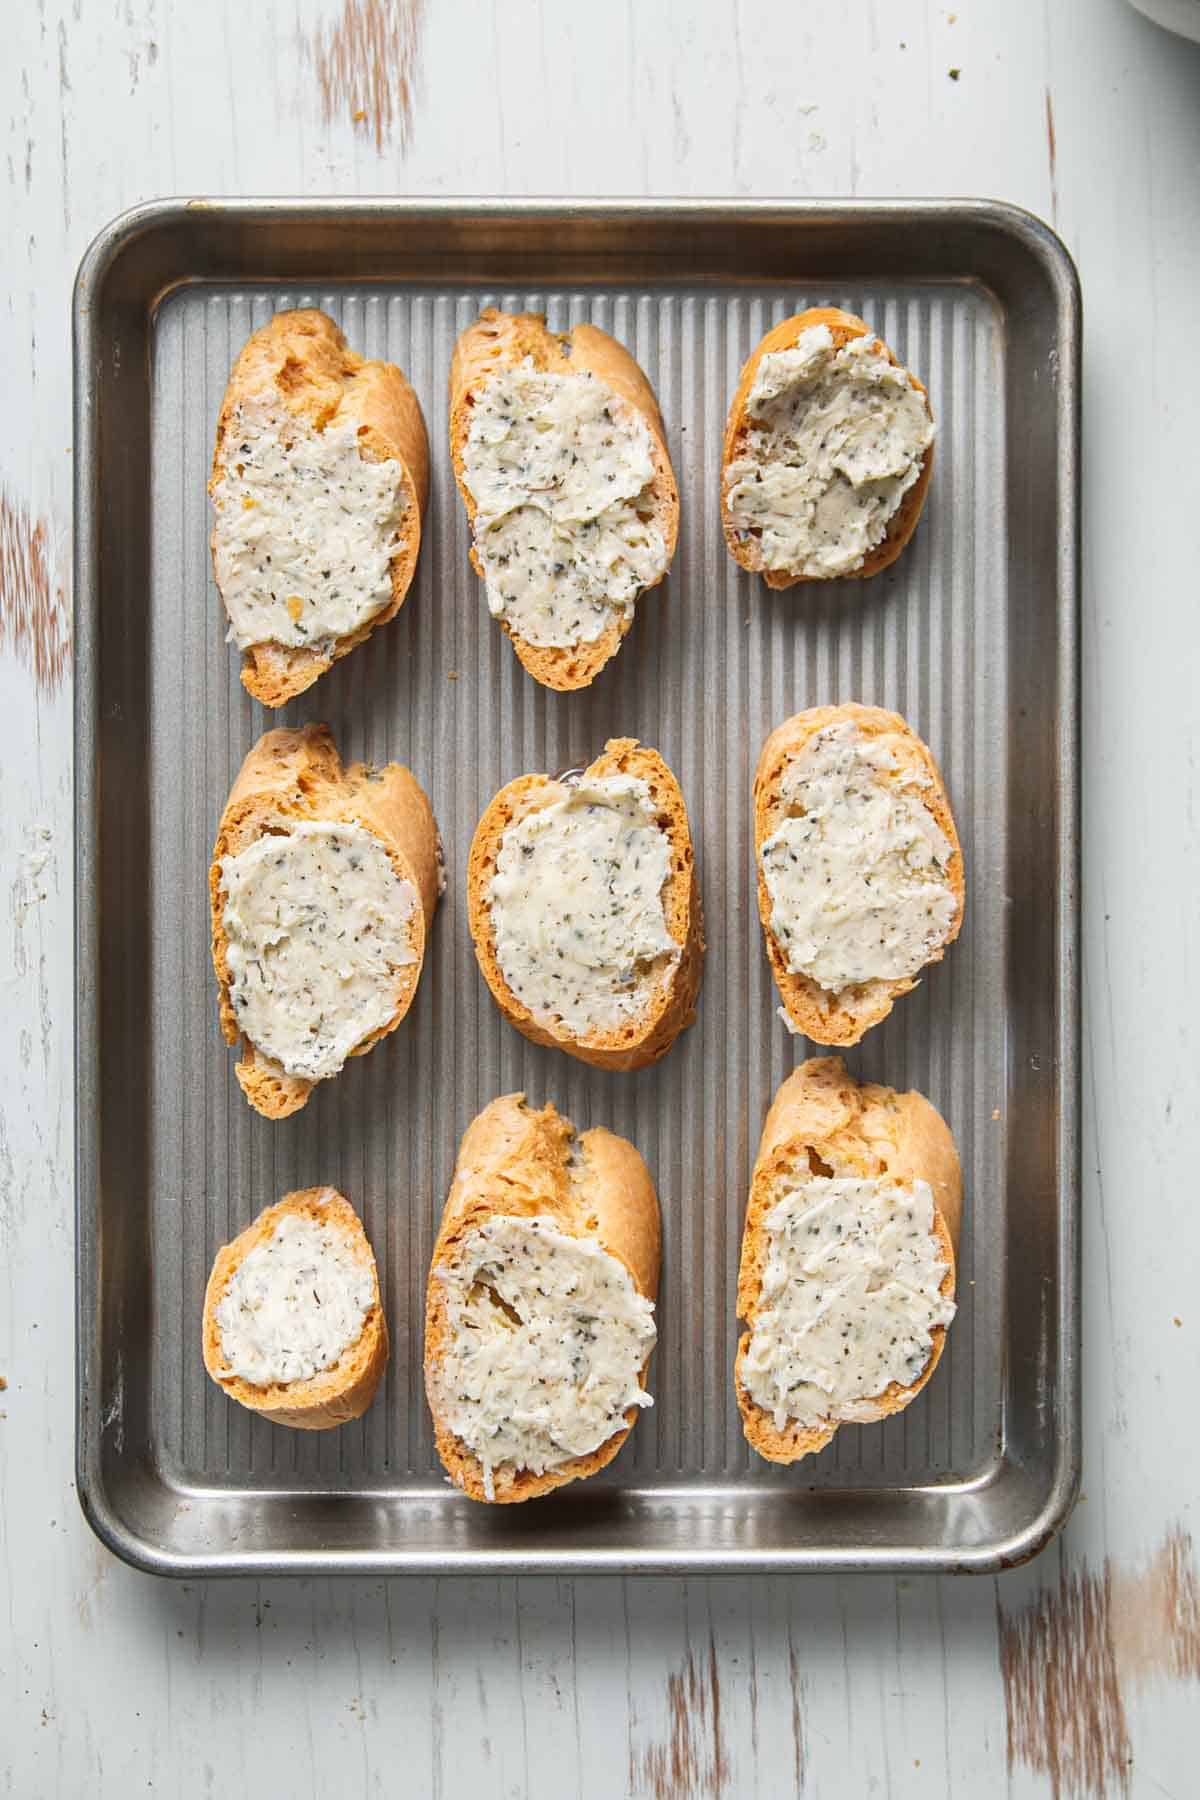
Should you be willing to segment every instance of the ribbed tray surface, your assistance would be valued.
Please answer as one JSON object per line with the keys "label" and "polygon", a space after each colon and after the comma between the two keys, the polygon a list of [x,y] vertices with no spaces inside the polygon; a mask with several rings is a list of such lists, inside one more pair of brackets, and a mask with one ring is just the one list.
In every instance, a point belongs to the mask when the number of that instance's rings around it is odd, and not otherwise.
{"label": "ribbed tray surface", "polygon": [[[583,1125],[604,1124],[634,1140],[651,1166],[663,1206],[664,1264],[652,1408],[601,1482],[648,1487],[724,1484],[915,1487],[971,1481],[998,1452],[1005,1239],[1006,577],[1002,318],[984,288],[953,281],[806,292],[784,287],[522,292],[181,287],[160,306],[152,369],[151,846],[150,1148],[154,1378],[152,1441],[172,1480],[211,1487],[441,1489],[420,1374],[423,1291],[433,1235],[463,1128],[491,1097],[520,1088]],[[881,1426],[841,1430],[830,1451],[789,1473],[748,1456],[733,1396],[734,1292],[742,1213],[761,1122],[776,1086],[809,1049],[780,1023],[754,905],[750,781],[766,732],[797,709],[850,698],[899,709],[934,749],[948,782],[965,853],[969,898],[962,939],[848,1062],[859,1075],[925,1091],[951,1121],[963,1156],[966,1196],[957,1321],[936,1379],[908,1411]],[[244,753],[266,727],[326,719],[345,755],[408,763],[429,793],[446,847],[448,878],[416,1003],[402,1028],[283,1123],[265,1123],[243,1101],[217,1027],[205,880],[219,810]],[[404,367],[424,406],[433,451],[431,509],[416,582],[399,617],[278,716],[245,695],[210,572],[206,486],[217,409],[238,347],[277,308],[316,305],[335,317],[356,349]],[[555,696],[528,678],[486,610],[446,452],[448,366],[455,336],[487,304],[545,311],[553,329],[590,319],[630,346],[658,392],[683,501],[679,550],[668,583],[643,601],[620,654],[588,692]],[[529,1044],[502,1020],[478,973],[465,922],[465,861],[473,827],[494,790],[517,774],[586,763],[610,736],[630,734],[659,749],[681,780],[698,849],[709,946],[698,1021],[658,1067],[630,1075],[605,1074]],[[717,471],[726,408],[743,359],[770,324],[809,305],[834,303],[863,314],[928,385],[939,432],[930,501],[911,547],[883,577],[773,594],[728,561],[718,522]],[[377,1255],[394,1350],[384,1389],[363,1421],[328,1435],[288,1433],[235,1408],[205,1377],[198,1344],[202,1294],[214,1250],[288,1188],[334,1183],[362,1213]]]}

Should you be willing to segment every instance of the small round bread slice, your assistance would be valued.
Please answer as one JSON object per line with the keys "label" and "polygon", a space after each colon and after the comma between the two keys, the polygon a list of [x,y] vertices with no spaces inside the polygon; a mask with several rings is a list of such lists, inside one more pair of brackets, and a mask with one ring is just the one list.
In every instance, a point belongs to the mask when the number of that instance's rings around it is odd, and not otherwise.
{"label": "small round bread slice", "polygon": [[965,903],[965,879],[962,853],[944,781],[932,753],[900,715],[853,702],[807,710],[782,723],[766,740],[758,761],[753,790],[758,905],[770,963],[790,1030],[824,1046],[851,1046],[890,1012],[895,1000],[918,985],[916,973],[890,979],[873,979],[829,990],[807,974],[793,970],[772,926],[773,902],[764,868],[763,847],[793,810],[780,790],[786,770],[819,733],[840,727],[850,728],[863,743],[879,747],[896,765],[890,779],[904,783],[909,799],[916,797],[950,850],[941,879],[953,897],[953,911],[938,942],[929,944],[922,967],[940,960],[961,929]]}
{"label": "small round bread slice", "polygon": [[[641,586],[638,598],[665,578],[675,551],[679,519],[679,494],[667,446],[664,425],[652,387],[637,362],[623,346],[600,328],[582,323],[563,335],[551,333],[540,314],[508,314],[490,307],[457,339],[450,374],[450,445],[454,474],[473,532],[478,508],[466,476],[466,457],[474,406],[489,382],[529,361],[536,372],[565,376],[590,374],[636,414],[649,430],[652,469],[649,521],[662,536],[664,551],[662,570]],[[596,638],[567,645],[536,644],[526,640],[502,617],[500,621],[525,669],[542,685],[565,692],[588,686],[614,655],[633,621],[634,605],[612,608],[612,618]],[[469,555],[476,572],[484,579],[484,566],[474,541]]]}
{"label": "small round bread slice", "polygon": [[[287,517],[277,527],[295,554],[299,538],[288,533],[289,518],[304,535],[303,567],[292,570],[299,591],[284,598],[289,621],[278,626],[287,635],[242,644],[242,684],[263,704],[276,708],[307,689],[331,666],[398,613],[414,577],[428,493],[429,461],[426,427],[416,395],[398,366],[356,355],[332,320],[315,309],[279,312],[247,341],[234,364],[218,420],[209,490],[215,511],[212,547],[216,583],[225,603],[233,572],[224,559],[235,552],[253,569],[257,591],[271,583],[252,546],[243,541],[245,519],[259,517],[261,496],[244,490],[244,466],[239,460],[239,437],[248,409],[272,436],[261,452],[271,464],[264,487],[281,486],[276,505]],[[388,505],[387,540],[371,544],[372,521],[359,515],[356,535],[341,541],[352,527],[345,507],[335,508],[328,540],[332,568],[318,568],[320,544],[313,540],[315,508],[337,469],[335,445],[348,436],[363,465],[387,465],[395,482],[379,483]],[[392,546],[381,562],[378,605],[353,625],[336,636],[321,631],[322,583],[341,583],[348,593],[362,594],[365,564]],[[291,421],[297,436],[291,444],[278,445],[275,421]],[[299,477],[299,446],[306,446],[315,466]]]}
{"label": "small round bread slice", "polygon": [[[211,1378],[237,1403],[275,1422],[306,1430],[330,1429],[362,1415],[371,1403],[389,1358],[389,1341],[374,1256],[357,1213],[335,1189],[318,1187],[291,1193],[262,1212],[235,1240],[218,1251],[206,1289],[202,1329],[204,1364]],[[242,1366],[252,1368],[257,1380],[238,1372]]]}
{"label": "small round bread slice", "polygon": [[[917,479],[903,494],[881,540],[865,554],[859,567],[837,572],[837,577],[806,573],[797,568],[766,567],[760,533],[737,519],[730,507],[731,467],[744,460],[755,423],[747,408],[764,356],[794,349],[802,333],[814,327],[828,327],[835,352],[859,338],[875,337],[883,354],[894,367],[900,367],[897,358],[861,318],[837,308],[814,308],[784,320],[765,335],[744,366],[730,407],[722,451],[720,516],[730,556],[745,570],[760,573],[770,589],[783,590],[801,582],[838,578],[865,578],[881,572],[896,560],[913,534],[923,508],[932,472],[934,453],[932,439],[924,450]],[[906,371],[912,388],[928,400],[926,387],[911,371]]]}
{"label": "small round bread slice", "polygon": [[[432,1256],[426,1299],[425,1380],[438,1454],[454,1484],[475,1501],[518,1503],[595,1474],[617,1456],[648,1397],[620,1404],[621,1385],[613,1379],[613,1416],[587,1425],[608,1435],[580,1454],[566,1447],[558,1461],[547,1425],[531,1424],[532,1461],[545,1464],[539,1471],[512,1458],[488,1464],[478,1454],[490,1438],[478,1414],[487,1407],[486,1383],[464,1413],[464,1396],[446,1383],[447,1359],[455,1355],[454,1299],[456,1291],[483,1294],[510,1344],[513,1332],[530,1332],[529,1319],[521,1317],[529,1282],[511,1284],[494,1243],[478,1238],[497,1222],[510,1222],[535,1249],[548,1228],[571,1242],[580,1241],[590,1262],[601,1252],[599,1301],[609,1294],[613,1311],[608,1320],[592,1311],[574,1327],[569,1295],[563,1298],[562,1332],[553,1313],[550,1334],[530,1346],[530,1386],[543,1389],[554,1362],[554,1339],[576,1344],[560,1422],[570,1436],[582,1432],[586,1397],[603,1377],[592,1352],[600,1334],[621,1309],[638,1324],[636,1336],[625,1340],[621,1364],[627,1393],[643,1396],[654,1339],[652,1315],[662,1258],[658,1199],[646,1164],[631,1143],[599,1127],[577,1134],[550,1104],[535,1112],[520,1093],[496,1098],[477,1116],[464,1135]],[[512,1432],[512,1393],[507,1392],[495,1423]],[[546,1396],[532,1391],[522,1414],[535,1417]],[[475,1449],[454,1429],[455,1422],[480,1440]]]}
{"label": "small round bread slice", "polygon": [[[929,1381],[943,1353],[948,1323],[929,1323],[925,1364],[906,1385],[891,1379],[878,1392],[841,1404],[840,1412],[812,1420],[790,1417],[781,1428],[773,1411],[756,1402],[748,1390],[747,1362],[758,1321],[770,1304],[762,1290],[771,1249],[768,1219],[779,1199],[779,1183],[810,1176],[880,1184],[890,1191],[911,1194],[916,1184],[925,1184],[933,1196],[930,1241],[923,1249],[933,1273],[945,1270],[933,1295],[927,1296],[930,1321],[953,1312],[962,1200],[961,1168],[952,1135],[938,1111],[918,1092],[900,1094],[885,1086],[856,1084],[838,1056],[805,1061],[780,1087],[767,1115],[754,1168],[742,1244],[737,1293],[737,1312],[748,1328],[739,1339],[735,1365],[735,1387],[745,1435],[759,1455],[775,1463],[792,1463],[827,1446],[842,1423],[878,1421],[905,1408]],[[862,1335],[861,1324],[847,1309],[847,1326]]]}
{"label": "small round bread slice", "polygon": [[[287,1069],[253,1042],[241,1025],[226,922],[225,861],[248,850],[261,839],[318,822],[351,826],[379,841],[397,880],[415,897],[403,933],[409,959],[396,966],[394,1007],[386,1021],[366,1032],[348,1053],[361,1056],[400,1023],[411,1005],[421,973],[428,932],[444,883],[441,846],[429,801],[409,769],[395,763],[378,768],[358,763],[344,768],[327,726],[311,725],[298,730],[278,729],[266,733],[248,754],[230,792],[219,824],[209,875],[213,962],[218,984],[220,1023],[226,1042],[242,1046],[235,1074],[252,1107],[265,1117],[279,1120],[305,1105],[316,1080]],[[339,903],[331,897],[331,917]]]}
{"label": "small round bread slice", "polygon": [[[685,803],[677,780],[660,755],[631,739],[614,739],[580,777],[580,784],[630,776],[647,787],[655,823],[666,839],[668,876],[660,896],[667,935],[677,948],[676,954],[657,958],[635,976],[645,999],[643,1007],[614,1024],[579,1033],[548,1009],[533,1010],[512,990],[499,962],[491,892],[506,834],[534,813],[563,801],[572,793],[571,783],[545,775],[526,775],[511,782],[493,798],[476,828],[468,859],[468,922],[480,968],[496,1002],[509,1021],[532,1042],[560,1049],[594,1067],[629,1071],[659,1060],[695,1017],[705,949],[701,896]],[[561,908],[545,916],[562,925]]]}

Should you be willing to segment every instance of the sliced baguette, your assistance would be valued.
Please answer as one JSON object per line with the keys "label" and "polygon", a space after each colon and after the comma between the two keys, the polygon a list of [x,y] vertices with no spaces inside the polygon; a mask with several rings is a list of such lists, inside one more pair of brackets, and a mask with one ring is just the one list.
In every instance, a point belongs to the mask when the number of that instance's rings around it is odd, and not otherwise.
{"label": "sliced baguette", "polygon": [[497,960],[489,893],[505,831],[527,815],[563,797],[564,785],[547,775],[525,775],[508,784],[492,800],[476,828],[468,859],[468,923],[481,971],[499,1007],[511,1023],[533,1042],[560,1049],[595,1067],[626,1071],[646,1066],[665,1055],[681,1031],[694,1021],[705,947],[701,896],[685,803],[674,775],[657,752],[640,745],[636,739],[613,739],[585,772],[587,778],[627,774],[645,780],[655,804],[658,822],[670,845],[671,875],[662,899],[668,932],[681,949],[679,960],[654,981],[654,990],[643,1013],[620,1029],[577,1039],[560,1021],[556,1027],[540,1023],[509,987]]}
{"label": "sliced baguette", "polygon": [[[858,1085],[847,1072],[839,1056],[803,1062],[779,1088],[765,1121],[753,1174],[742,1245],[737,1292],[737,1314],[749,1327],[740,1338],[735,1363],[735,1386],[746,1438],[759,1455],[772,1462],[791,1463],[828,1445],[842,1421],[831,1419],[820,1427],[804,1427],[793,1421],[779,1431],[772,1415],[752,1400],[742,1384],[742,1368],[759,1308],[768,1248],[765,1220],[773,1204],[773,1179],[798,1167],[866,1179],[886,1176],[902,1186],[921,1179],[931,1186],[934,1203],[934,1230],[947,1271],[940,1290],[946,1299],[954,1298],[962,1200],[961,1168],[952,1135],[938,1111],[919,1092],[899,1093],[877,1084]],[[918,1379],[904,1388],[893,1382],[856,1414],[856,1421],[882,1419],[905,1408],[929,1381],[943,1353],[947,1327],[934,1326],[929,1360]]]}
{"label": "sliced baguette", "polygon": [[240,1033],[231,998],[221,861],[244,850],[282,820],[326,820],[358,824],[381,840],[399,877],[415,886],[420,903],[411,914],[409,940],[415,960],[398,971],[396,1011],[388,1024],[365,1039],[351,1054],[362,1055],[402,1021],[410,1006],[420,977],[427,935],[443,884],[441,848],[429,801],[408,768],[392,763],[379,770],[360,763],[344,768],[327,726],[311,725],[298,730],[278,729],[266,733],[248,754],[230,792],[219,826],[209,873],[213,962],[218,984],[220,1024],[227,1043],[242,1045],[235,1074],[252,1107],[265,1117],[279,1120],[305,1105],[316,1082],[287,1073]]}
{"label": "sliced baguette", "polygon": [[[538,371],[566,375],[590,372],[634,408],[650,429],[654,467],[654,518],[666,543],[666,566],[651,588],[664,578],[675,552],[679,519],[679,496],[657,399],[643,371],[625,347],[599,328],[584,323],[563,334],[550,333],[541,314],[508,314],[490,307],[457,339],[450,372],[450,447],[454,474],[472,529],[478,509],[464,478],[464,459],[474,399],[490,378],[529,359]],[[531,645],[500,620],[522,664],[535,679],[551,689],[566,691],[587,687],[617,651],[633,620],[633,608],[624,618],[616,615],[597,639],[570,647]],[[485,572],[473,542],[470,559],[481,579]]]}
{"label": "sliced baguette", "polygon": [[[877,336],[863,319],[837,308],[814,308],[784,320],[765,335],[744,365],[729,411],[722,452],[721,473],[721,520],[730,555],[743,569],[760,574],[768,587],[781,591],[799,583],[824,579],[796,572],[763,568],[760,541],[752,534],[744,534],[733,521],[728,504],[729,467],[743,455],[753,425],[746,404],[765,354],[793,349],[802,332],[814,326],[828,326],[836,350],[860,336]],[[933,444],[926,451],[918,479],[903,497],[881,543],[867,555],[861,567],[843,579],[865,578],[882,571],[897,559],[914,532],[925,501],[933,466]],[[926,387],[911,371],[906,371],[913,388],[926,395]],[[894,366],[900,366],[893,352],[879,339],[884,352]]]}
{"label": "sliced baguette", "polygon": [[[204,1364],[211,1378],[237,1403],[275,1422],[306,1430],[328,1429],[358,1417],[369,1408],[389,1357],[389,1336],[381,1303],[375,1258],[359,1217],[343,1196],[331,1188],[317,1188],[293,1192],[263,1211],[236,1239],[218,1251],[205,1293],[202,1330]],[[282,1219],[289,1215],[308,1216],[321,1226],[332,1226],[346,1242],[355,1260],[370,1268],[374,1298],[358,1338],[332,1366],[305,1380],[259,1386],[229,1371],[225,1358],[216,1313],[221,1299],[248,1254],[271,1237]]]}
{"label": "sliced baguette", "polygon": [[957,900],[956,913],[942,945],[928,958],[930,963],[940,961],[946,948],[959,935],[966,901],[963,857],[943,778],[931,752],[900,715],[853,702],[807,710],[782,723],[765,741],[757,766],[753,791],[758,906],[772,972],[789,1022],[794,1031],[821,1045],[851,1046],[890,1012],[895,1000],[918,985],[916,976],[894,981],[877,981],[837,993],[824,989],[808,976],[791,970],[771,928],[772,903],[762,867],[761,846],[777,829],[788,811],[780,796],[780,782],[786,766],[818,731],[841,722],[852,722],[865,738],[886,737],[902,771],[916,771],[930,781],[922,802],[953,848],[946,879]]}
{"label": "sliced baguette", "polygon": [[[657,1196],[647,1167],[632,1143],[600,1127],[577,1133],[550,1103],[534,1112],[519,1093],[496,1098],[476,1117],[464,1135],[434,1247],[427,1288],[424,1368],[438,1455],[454,1483],[473,1500],[488,1501],[481,1461],[445,1423],[438,1400],[438,1369],[449,1335],[445,1291],[438,1272],[452,1264],[470,1233],[497,1215],[525,1218],[549,1215],[564,1234],[593,1240],[626,1268],[638,1292],[653,1303],[657,1296],[661,1254],[661,1228]],[[522,1502],[598,1472],[616,1457],[637,1418],[638,1407],[628,1409],[623,1426],[595,1450],[540,1473],[503,1463],[493,1473],[495,1503]],[[645,1389],[649,1357],[639,1375]]]}
{"label": "sliced baguette", "polygon": [[394,461],[406,492],[401,545],[391,562],[391,600],[357,629],[336,640],[329,651],[272,642],[256,643],[243,652],[242,683],[263,704],[276,708],[307,689],[331,666],[397,613],[411,585],[418,556],[429,481],[428,439],[420,404],[402,371],[391,363],[367,361],[350,349],[343,334],[326,314],[310,309],[280,312],[246,342],[233,368],[218,421],[209,491],[215,495],[225,477],[227,440],[237,406],[249,399],[268,399],[280,403],[291,413],[322,429],[350,418],[358,421],[361,457],[368,462]]}

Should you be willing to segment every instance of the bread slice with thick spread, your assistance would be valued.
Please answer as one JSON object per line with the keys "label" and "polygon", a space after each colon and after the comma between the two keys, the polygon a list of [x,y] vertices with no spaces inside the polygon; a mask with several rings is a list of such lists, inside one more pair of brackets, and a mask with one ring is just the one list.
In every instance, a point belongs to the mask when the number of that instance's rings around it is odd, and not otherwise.
{"label": "bread slice with thick spread", "polygon": [[328,1429],[360,1416],[371,1403],[388,1360],[389,1341],[374,1256],[357,1213],[335,1189],[318,1187],[291,1193],[262,1212],[245,1231],[218,1252],[206,1289],[202,1328],[203,1355],[208,1374],[233,1400],[277,1423],[310,1430]]}
{"label": "bread slice with thick spread", "polygon": [[252,1107],[267,1118],[283,1118],[304,1106],[316,1082],[337,1075],[349,1055],[362,1055],[403,1020],[417,989],[430,925],[443,885],[441,846],[429,802],[410,770],[398,764],[343,766],[327,726],[268,731],[249,752],[231,790],[218,829],[209,875],[213,959],[219,992],[220,1023],[227,1042],[242,1046],[235,1074]]}
{"label": "bread slice with thick spread", "polygon": [[890,1012],[895,1000],[913,988],[922,967],[940,960],[961,929],[965,899],[963,858],[943,778],[929,749],[899,715],[874,707],[848,703],[804,711],[779,726],[766,740],[758,762],[753,792],[758,904],[768,955],[790,1029],[822,1045],[852,1045]]}
{"label": "bread slice with thick spread", "polygon": [[476,829],[468,860],[468,921],[481,971],[505,1017],[531,1041],[563,1050],[596,1067],[627,1071],[657,1061],[695,1016],[704,952],[703,913],[687,814],[679,784],[659,754],[631,739],[615,739],[586,770],[571,776],[526,775],[511,782],[494,797]]}
{"label": "bread slice with thick spread", "polygon": [[838,1057],[806,1061],[782,1084],[767,1115],[755,1164],[744,1230],[737,1293],[737,1315],[747,1323],[735,1356],[735,1387],[745,1435],[758,1454],[775,1463],[792,1463],[827,1446],[841,1424],[879,1421],[907,1407],[930,1379],[941,1357],[954,1306],[962,1195],[960,1162],[948,1125],[923,1095],[854,1082]]}
{"label": "bread slice with thick spread", "polygon": [[312,309],[281,312],[250,337],[234,364],[218,420],[209,489],[214,509],[212,548],[215,578],[243,659],[241,681],[255,698],[275,708],[299,694],[400,609],[414,577],[428,492],[428,441],[420,404],[402,371],[393,364],[362,359],[327,315]]}
{"label": "bread slice with thick spread", "polygon": [[645,374],[627,350],[604,331],[584,323],[563,334],[550,333],[541,314],[509,314],[488,307],[456,342],[450,374],[450,444],[454,473],[473,533],[471,562],[485,583],[489,610],[498,618],[527,672],[553,690],[587,687],[615,653],[633,621],[635,601],[664,578],[674,554],[679,521],[679,497],[657,401]]}
{"label": "bread slice with thick spread", "polygon": [[597,1472],[616,1457],[643,1406],[651,1405],[645,1382],[656,1335],[653,1316],[660,1268],[660,1216],[651,1176],[634,1145],[602,1128],[577,1132],[550,1104],[536,1111],[517,1093],[493,1100],[464,1134],[432,1257],[426,1299],[425,1380],[438,1453],[453,1482],[472,1499],[504,1503],[525,1501]]}
{"label": "bread slice with thick spread", "polygon": [[786,319],[765,335],[744,366],[729,410],[721,466],[721,517],[729,553],[742,568],[760,573],[769,587],[782,590],[799,582],[874,575],[892,564],[911,538],[923,507],[932,471],[934,428],[925,387],[859,317],[835,308],[816,308]]}

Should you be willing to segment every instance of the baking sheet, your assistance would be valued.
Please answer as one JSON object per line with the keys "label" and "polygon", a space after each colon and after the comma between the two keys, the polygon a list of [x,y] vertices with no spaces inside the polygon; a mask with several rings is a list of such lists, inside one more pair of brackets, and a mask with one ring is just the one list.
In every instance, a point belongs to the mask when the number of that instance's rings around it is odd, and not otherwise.
{"label": "baking sheet", "polygon": [[[746,205],[162,202],[115,221],[87,254],[77,289],[79,1491],[90,1519],[117,1553],[160,1572],[994,1567],[1034,1553],[1067,1515],[1078,1473],[1076,909],[1077,284],[1059,240],[1027,215],[988,203]],[[731,1383],[740,1225],[758,1134],[774,1088],[809,1049],[780,1023],[754,904],[750,782],[762,738],[796,709],[853,698],[901,710],[942,761],[967,861],[968,909],[960,942],[847,1060],[855,1074],[925,1091],[948,1117],[962,1153],[966,1193],[956,1321],[936,1377],[909,1410],[878,1426],[843,1428],[821,1456],[777,1470],[744,1445]],[[656,1175],[665,1229],[653,1406],[606,1473],[527,1508],[482,1509],[448,1488],[434,1454],[420,1371],[423,1289],[433,1237],[462,1129],[490,1097],[517,1089],[633,1139]],[[263,1121],[245,1105],[217,1027],[205,879],[217,817],[246,748],[271,724],[327,719],[345,756],[408,762],[429,793],[447,850],[448,881],[414,1008],[398,1031],[285,1122]],[[668,582],[641,602],[623,649],[587,692],[556,696],[527,678],[485,607],[446,453],[446,384],[453,339],[485,303],[546,311],[552,329],[591,319],[629,345],[657,389],[682,496],[681,544]],[[209,569],[206,482],[216,415],[236,350],[274,309],[319,305],[363,353],[399,362],[423,402],[433,451],[431,508],[416,581],[398,618],[277,715],[245,695]],[[465,923],[465,861],[472,830],[493,791],[519,773],[584,765],[612,735],[636,735],[662,752],[682,783],[696,843],[710,943],[697,1023],[655,1069],[614,1076],[529,1044],[503,1021],[478,974]],[[806,306],[833,303],[863,314],[928,385],[939,432],[931,497],[911,547],[882,577],[774,594],[728,560],[718,521],[717,467],[726,408],[743,359],[769,325]],[[285,1190],[336,1184],[362,1214],[376,1252],[394,1350],[385,1383],[366,1418],[329,1434],[289,1433],[232,1405],[203,1373],[198,1320],[214,1250]]]}

